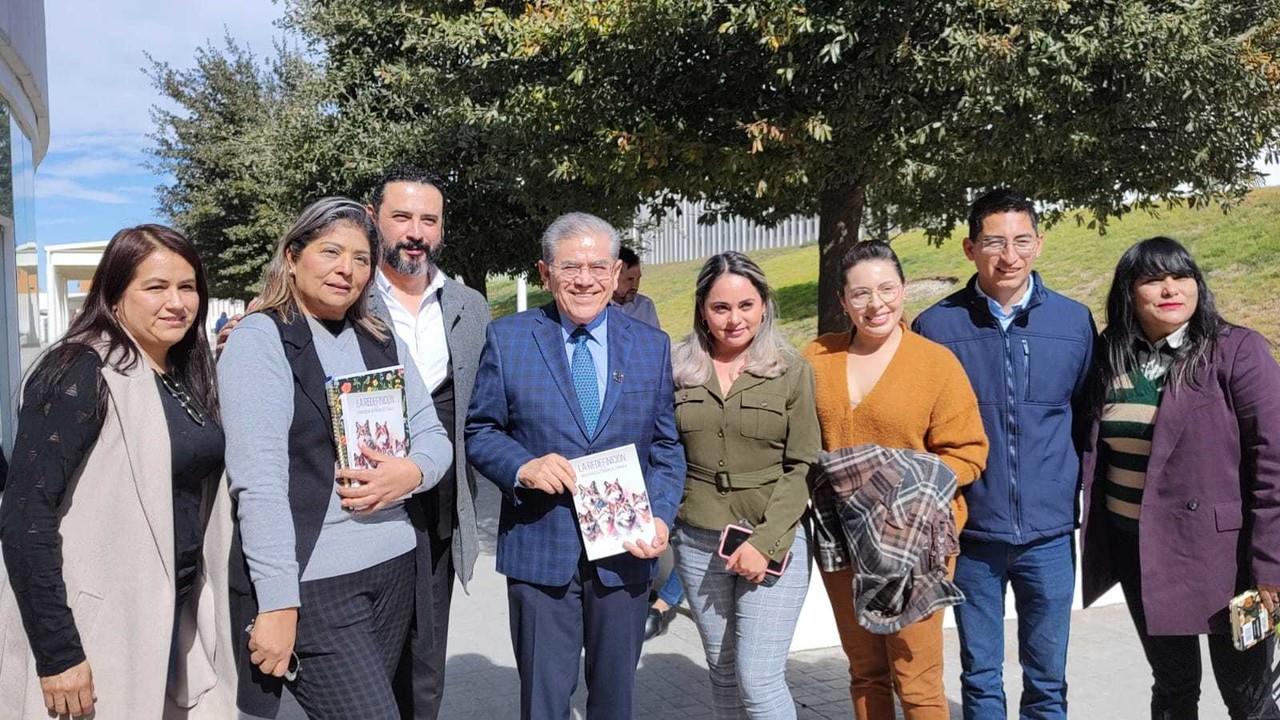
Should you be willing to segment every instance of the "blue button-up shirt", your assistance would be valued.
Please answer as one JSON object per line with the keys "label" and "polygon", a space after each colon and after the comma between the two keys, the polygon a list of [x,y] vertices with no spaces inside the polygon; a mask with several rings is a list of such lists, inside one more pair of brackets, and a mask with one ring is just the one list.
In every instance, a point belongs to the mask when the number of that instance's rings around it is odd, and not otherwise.
{"label": "blue button-up shirt", "polygon": [[975,281],[974,286],[978,294],[987,300],[988,306],[993,316],[1000,324],[1003,330],[1007,330],[1018,312],[1028,304],[1032,296],[1035,281],[1034,276],[1029,275],[1027,289],[1018,301],[1011,306],[1009,312],[1005,313],[1002,305],[988,296]]}
{"label": "blue button-up shirt", "polygon": [[[595,366],[599,401],[603,407],[608,367],[608,349],[607,338],[608,324],[607,319],[609,312],[607,308],[585,326],[588,333],[586,345],[591,354]],[[572,368],[572,359],[576,344],[570,340],[570,336],[578,327],[561,312],[560,321],[564,346],[569,367]]]}

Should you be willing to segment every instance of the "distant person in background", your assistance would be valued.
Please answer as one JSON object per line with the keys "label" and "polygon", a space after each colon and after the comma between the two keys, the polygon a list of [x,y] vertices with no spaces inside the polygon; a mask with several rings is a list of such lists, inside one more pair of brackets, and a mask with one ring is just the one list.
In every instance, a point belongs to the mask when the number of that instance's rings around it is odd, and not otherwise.
{"label": "distant person in background", "polygon": [[235,668],[230,661],[232,633],[226,605],[227,563],[232,534],[230,501],[222,477],[224,445],[213,363],[204,326],[209,291],[195,246],[175,230],[159,225],[144,225],[119,231],[104,250],[83,307],[64,336],[39,359],[24,388],[9,485],[0,502],[0,540],[6,572],[0,573],[0,626],[8,636],[0,644],[0,717],[94,716],[100,720],[172,717],[234,717]]}
{"label": "distant person in background", "polygon": [[[655,306],[650,298],[638,292],[642,275],[640,257],[632,250],[624,246],[619,249],[619,259],[622,263],[622,270],[619,276],[618,285],[613,294],[613,305],[631,317],[657,328],[661,328]],[[678,573],[673,566],[650,605],[646,620],[644,640],[648,640],[665,633],[674,617],[677,608],[686,596]]]}
{"label": "distant person in background", "polygon": [[1018,655],[1023,677],[1019,712],[1022,717],[1061,720],[1067,717],[1066,663],[1075,577],[1074,537],[1082,435],[1075,407],[1082,399],[1096,332],[1089,308],[1051,290],[1033,269],[1044,243],[1033,202],[1021,193],[999,188],[980,197],[971,205],[963,251],[977,270],[966,286],[919,314],[912,327],[918,334],[948,347],[961,362],[977,397],[990,450],[982,477],[963,490],[969,513],[953,578],[967,599],[954,609],[960,643],[962,701],[966,720],[1004,720],[1007,715],[1003,675],[1005,652],[1005,596],[1011,588],[1017,609]]}
{"label": "distant person in background", "polygon": [[[731,251],[708,258],[697,278],[692,332],[673,349],[676,419],[687,462],[687,477],[673,540],[676,562],[706,654],[716,718],[795,719],[796,707],[786,682],[786,660],[810,578],[808,543],[801,521],[809,500],[807,477],[820,443],[812,369],[779,331],[772,294],[761,269],[744,254]],[[719,555],[723,533],[729,525],[748,526],[751,536],[726,558]],[[780,574],[767,575],[771,562],[783,564]]]}
{"label": "distant person in background", "polygon": [[1170,720],[1197,717],[1202,669],[1199,636],[1208,634],[1209,657],[1218,687],[1231,719],[1280,718],[1273,692],[1276,685],[1276,643],[1272,637],[1241,653],[1233,648],[1226,608],[1233,595],[1256,588],[1266,608],[1275,610],[1280,592],[1280,372],[1268,341],[1255,331],[1226,322],[1218,313],[1206,279],[1187,250],[1171,239],[1159,237],[1136,243],[1120,257],[1107,299],[1107,319],[1090,384],[1091,443],[1084,459],[1083,580],[1084,602],[1088,606],[1119,581],[1152,673],[1151,717]]}
{"label": "distant person in background", "polygon": [[642,276],[641,261],[633,250],[624,246],[619,249],[619,258],[623,265],[616,288],[613,293],[613,304],[629,316],[657,328],[661,327],[654,303],[649,297],[638,293]]}
{"label": "distant person in background", "polygon": [[223,328],[227,325],[230,320],[226,312],[222,311],[215,323],[214,328],[215,335],[221,332]]}
{"label": "distant person in background", "polygon": [[[850,332],[821,335],[804,349],[814,369],[818,415],[824,449],[830,452],[868,443],[885,448],[914,450],[933,454],[954,473],[957,487],[970,487],[984,468],[988,449],[978,405],[961,366],[947,349],[909,330],[902,321],[906,297],[905,278],[899,259],[887,243],[872,241],[856,243],[842,260],[842,286],[838,297],[852,327]],[[939,610],[890,634],[874,634],[859,624],[855,607],[853,553],[866,550],[846,547],[842,537],[825,523],[814,523],[819,566],[832,606],[840,638],[849,661],[854,712],[858,720],[893,720],[895,691],[907,720],[946,720],[950,715],[943,684],[943,613]],[[957,496],[950,506],[957,530],[965,526],[966,508],[963,496]]]}

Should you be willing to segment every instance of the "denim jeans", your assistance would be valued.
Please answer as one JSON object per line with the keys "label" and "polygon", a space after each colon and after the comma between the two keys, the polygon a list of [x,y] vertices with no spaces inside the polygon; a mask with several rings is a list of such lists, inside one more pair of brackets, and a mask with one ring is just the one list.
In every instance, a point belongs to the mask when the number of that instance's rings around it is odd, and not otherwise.
{"label": "denim jeans", "polygon": [[685,586],[693,618],[701,636],[709,668],[715,720],[795,720],[796,708],[784,677],[789,648],[809,584],[809,562],[807,540],[801,527],[791,549],[792,562],[773,587],[760,586],[726,570],[725,560],[716,553],[720,532],[680,525],[671,541],[676,553],[676,567]]}
{"label": "denim jeans", "polygon": [[684,600],[685,594],[683,586],[680,580],[679,574],[674,566],[673,566],[662,586],[657,590],[657,598],[665,602],[671,608],[677,607]]}
{"label": "denim jeans", "polygon": [[954,608],[960,644],[963,715],[966,720],[1004,720],[1007,716],[1002,672],[1004,656],[1004,604],[1006,587],[1012,586],[1018,618],[1018,653],[1023,675],[1019,717],[1031,720],[1066,719],[1067,687],[1065,673],[1075,569],[1074,537],[1071,533],[1019,545],[962,539],[954,580],[966,596],[966,602]]}

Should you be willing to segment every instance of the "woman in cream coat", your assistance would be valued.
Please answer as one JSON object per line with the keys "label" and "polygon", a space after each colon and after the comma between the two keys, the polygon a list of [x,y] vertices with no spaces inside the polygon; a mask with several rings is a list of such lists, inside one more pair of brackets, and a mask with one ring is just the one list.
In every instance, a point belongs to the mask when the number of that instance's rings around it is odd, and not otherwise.
{"label": "woman in cream coat", "polygon": [[192,244],[168,227],[150,225],[122,230],[112,239],[97,270],[84,308],[62,340],[43,357],[26,385],[9,483],[0,506],[0,540],[5,568],[0,575],[0,718],[92,715],[97,718],[234,717],[234,666],[231,659],[226,570],[231,528],[230,502],[221,475],[222,445],[212,363],[204,328],[208,297],[201,264]]}

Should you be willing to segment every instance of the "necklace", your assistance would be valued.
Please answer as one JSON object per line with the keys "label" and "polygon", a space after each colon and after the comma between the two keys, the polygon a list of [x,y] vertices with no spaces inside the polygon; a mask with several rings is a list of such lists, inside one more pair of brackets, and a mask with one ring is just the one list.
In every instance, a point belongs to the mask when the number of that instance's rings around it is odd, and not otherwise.
{"label": "necklace", "polygon": [[162,385],[169,395],[175,399],[185,411],[194,423],[202,427],[206,424],[205,418],[202,412],[197,408],[193,399],[179,381],[166,373],[157,370],[156,373],[159,377]]}

